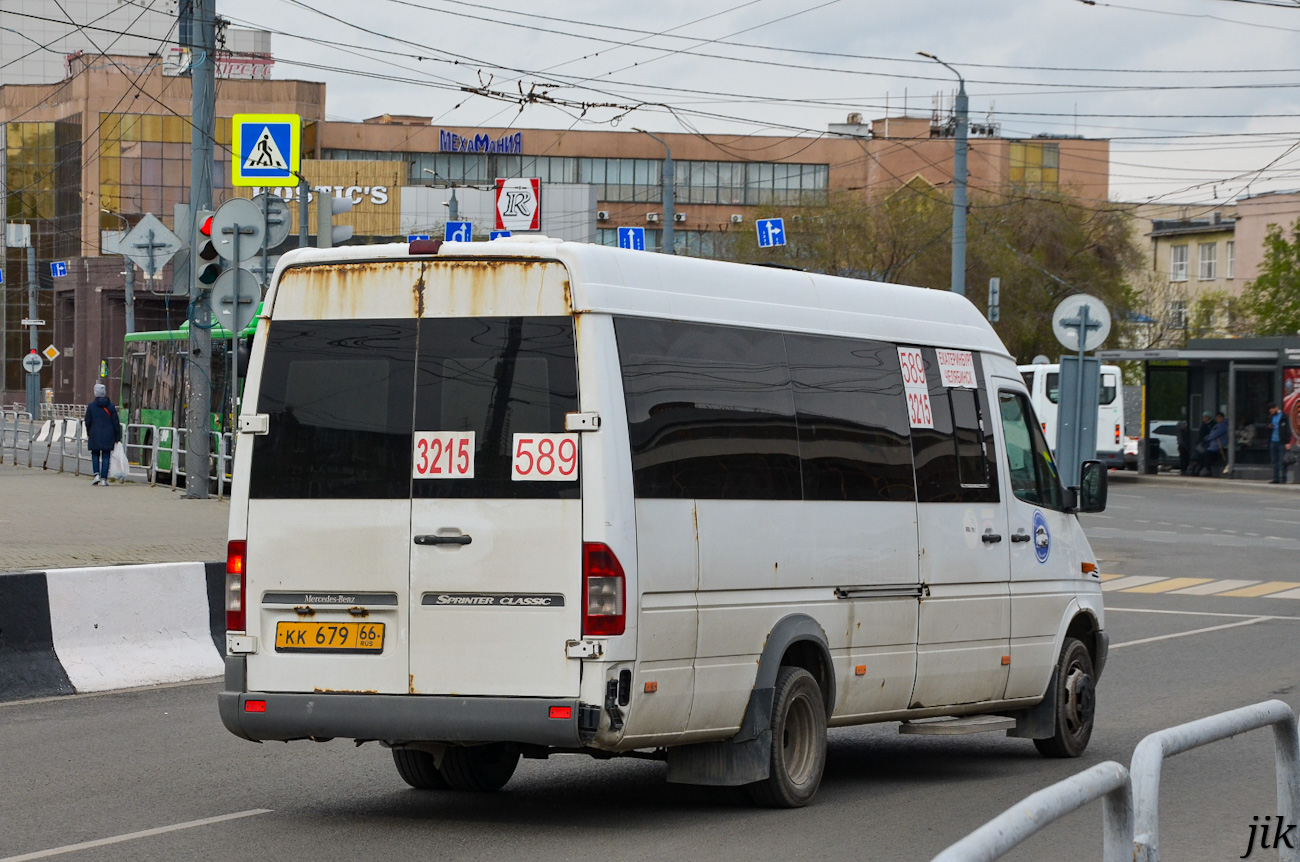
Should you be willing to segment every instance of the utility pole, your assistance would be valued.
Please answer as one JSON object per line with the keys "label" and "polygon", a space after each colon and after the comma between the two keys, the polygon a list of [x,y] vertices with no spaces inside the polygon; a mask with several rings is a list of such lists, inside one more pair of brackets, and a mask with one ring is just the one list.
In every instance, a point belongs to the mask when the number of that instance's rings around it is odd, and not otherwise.
{"label": "utility pole", "polygon": [[926,52],[918,51],[919,55],[935,61],[955,74],[959,82],[959,89],[954,106],[956,121],[955,138],[951,281],[951,291],[961,296],[965,296],[965,271],[967,215],[968,203],[967,192],[968,172],[967,168],[968,146],[968,99],[964,84],[964,79],[957,70],[934,55]]}
{"label": "utility pole", "polygon": [[[199,212],[212,209],[213,140],[215,127],[215,0],[182,0],[182,14],[189,16],[192,99],[192,124],[190,212],[197,219]],[[186,445],[186,499],[207,499],[211,456],[210,427],[212,375],[211,338],[212,315],[207,299],[209,292],[197,281],[198,263],[196,259],[191,269],[195,274],[191,294],[187,384]],[[197,249],[199,233],[197,227],[192,233],[192,248]]]}
{"label": "utility pole", "polygon": [[670,147],[663,139],[643,129],[635,128],[634,130],[647,135],[661,144],[665,150],[665,156],[662,169],[662,188],[663,220],[661,252],[667,254],[675,254],[674,226],[675,222],[675,189],[674,166]]}
{"label": "utility pole", "polygon": [[[310,195],[310,187],[305,177],[298,173],[299,183],[298,187],[299,209],[299,248],[306,248],[308,244],[309,230],[308,207],[308,199]],[[268,283],[264,280],[264,286]]]}
{"label": "utility pole", "polygon": [[[29,317],[34,322],[38,318],[36,249],[34,235],[29,234],[26,247]],[[27,377],[27,410],[34,422],[40,419],[40,389],[39,372],[34,373],[28,372]],[[33,323],[29,327],[29,350],[34,351],[38,350],[38,327]]]}
{"label": "utility pole", "polygon": [[[126,252],[125,246],[120,245],[125,269],[123,273],[125,279],[124,288],[125,322],[127,335],[135,332],[134,263]],[[120,243],[125,243],[126,237],[130,230],[130,225],[125,216],[101,206],[101,212],[114,216],[122,222],[122,233]]]}

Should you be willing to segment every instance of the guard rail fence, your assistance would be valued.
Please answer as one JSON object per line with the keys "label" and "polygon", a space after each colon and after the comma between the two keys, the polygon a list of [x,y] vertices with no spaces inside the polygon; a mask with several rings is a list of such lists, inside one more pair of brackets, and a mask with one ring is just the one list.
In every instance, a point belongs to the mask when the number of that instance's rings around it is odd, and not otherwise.
{"label": "guard rail fence", "polygon": [[[1158,821],[1160,774],[1166,758],[1251,730],[1272,726],[1275,745],[1277,798],[1279,819],[1293,820],[1297,815],[1296,803],[1300,801],[1300,744],[1296,714],[1281,700],[1270,700],[1211,716],[1152,733],[1138,743],[1128,770],[1115,761],[1107,761],[1034,793],[935,856],[932,862],[991,862],[1057,820],[1098,799],[1103,799],[1103,835],[1102,858],[1105,862],[1159,862]],[[1300,862],[1300,846],[1290,847],[1281,841],[1278,850],[1280,862]]]}
{"label": "guard rail fence", "polygon": [[[35,421],[25,410],[0,409],[0,461],[79,475],[92,473],[90,452],[87,447],[83,420],[79,418],[55,418]],[[129,481],[167,484],[174,488],[185,485],[185,429],[141,424],[125,424],[123,441],[130,466]],[[209,479],[219,499],[229,493],[233,465],[235,436],[228,432],[213,435],[213,455]]]}

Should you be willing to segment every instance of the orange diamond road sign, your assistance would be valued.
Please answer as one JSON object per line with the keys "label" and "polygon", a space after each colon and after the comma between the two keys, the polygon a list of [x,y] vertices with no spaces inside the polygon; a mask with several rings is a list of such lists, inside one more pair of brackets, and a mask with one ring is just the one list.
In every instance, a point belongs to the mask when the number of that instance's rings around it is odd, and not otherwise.
{"label": "orange diamond road sign", "polygon": [[60,355],[60,351],[53,345],[49,345],[42,352],[47,359],[52,362]]}

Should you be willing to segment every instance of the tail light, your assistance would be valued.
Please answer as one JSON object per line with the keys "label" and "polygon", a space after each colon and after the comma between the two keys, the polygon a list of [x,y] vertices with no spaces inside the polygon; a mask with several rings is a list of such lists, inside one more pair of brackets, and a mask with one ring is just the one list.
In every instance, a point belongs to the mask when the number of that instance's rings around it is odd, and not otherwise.
{"label": "tail light", "polygon": [[624,634],[625,629],[625,575],[620,563],[610,548],[600,543],[583,543],[583,636],[611,636]]}
{"label": "tail light", "polygon": [[1119,423],[1116,423],[1114,427],[1114,441],[1116,445],[1120,444],[1121,440],[1121,427]]}
{"label": "tail light", "polygon": [[245,597],[246,583],[246,542],[241,539],[228,542],[226,573],[226,631],[241,632],[246,631]]}

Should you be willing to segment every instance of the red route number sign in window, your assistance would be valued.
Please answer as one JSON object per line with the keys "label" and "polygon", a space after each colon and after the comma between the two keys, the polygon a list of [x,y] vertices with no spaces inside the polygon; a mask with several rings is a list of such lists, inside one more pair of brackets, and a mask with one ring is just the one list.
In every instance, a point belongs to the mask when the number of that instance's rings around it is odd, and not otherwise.
{"label": "red route number sign in window", "polygon": [[416,431],[413,436],[414,440],[412,476],[417,479],[474,479],[475,432],[450,432]]}
{"label": "red route number sign in window", "polygon": [[899,347],[898,351],[908,407],[909,423],[912,428],[934,428],[923,354],[919,348]]}
{"label": "red route number sign in window", "polygon": [[578,478],[578,434],[532,434],[518,433],[513,435],[512,458],[512,481],[572,481]]}

